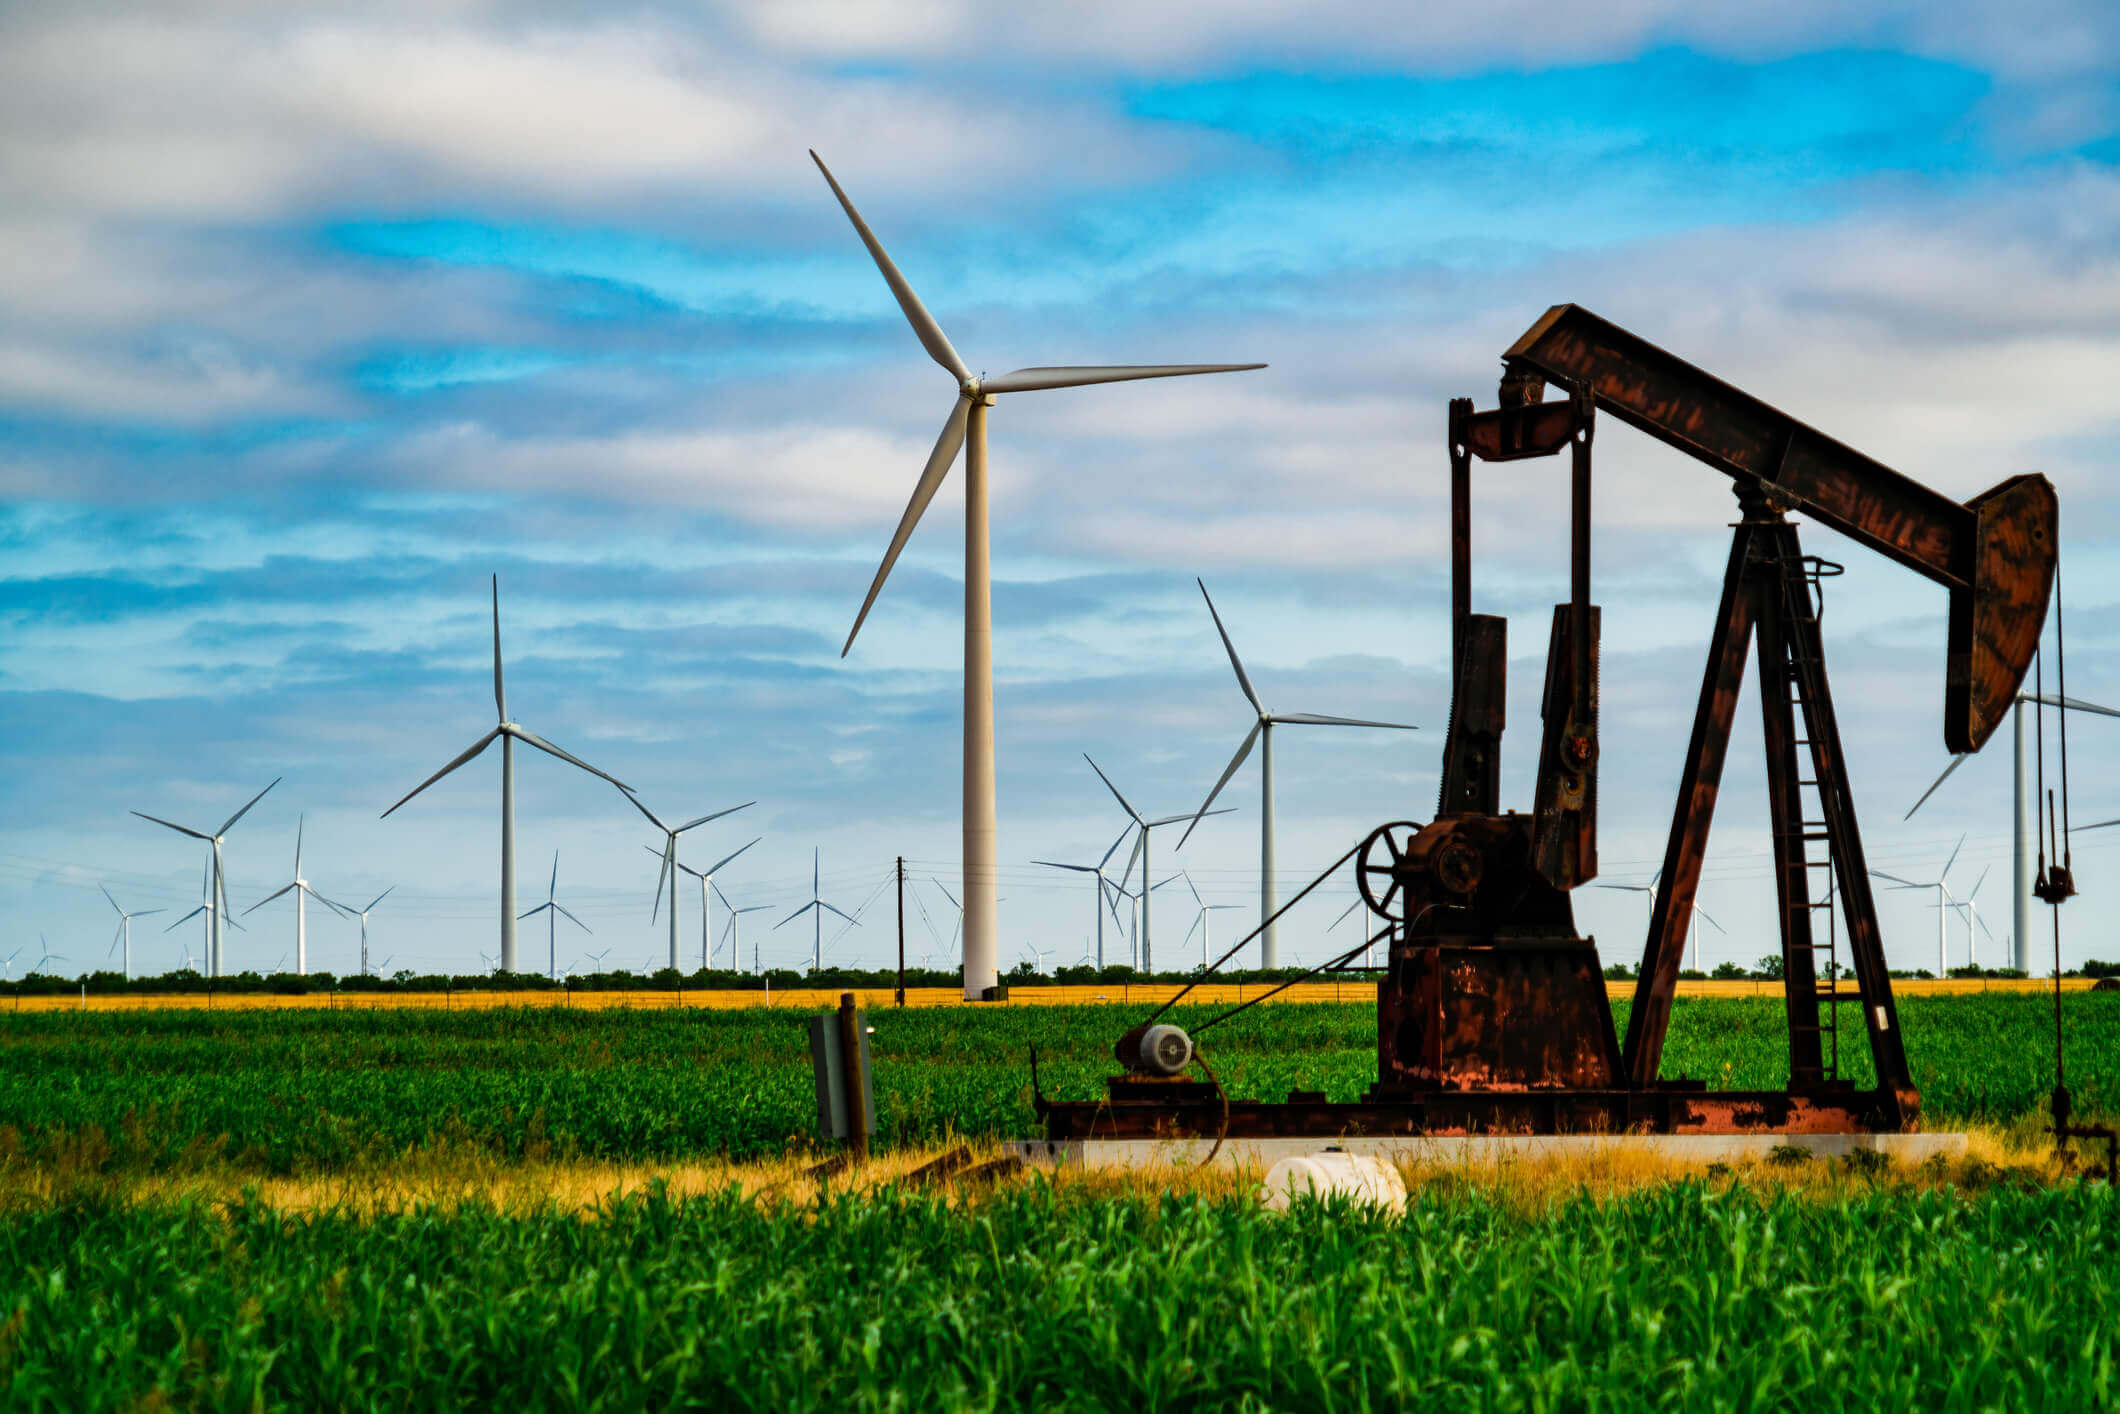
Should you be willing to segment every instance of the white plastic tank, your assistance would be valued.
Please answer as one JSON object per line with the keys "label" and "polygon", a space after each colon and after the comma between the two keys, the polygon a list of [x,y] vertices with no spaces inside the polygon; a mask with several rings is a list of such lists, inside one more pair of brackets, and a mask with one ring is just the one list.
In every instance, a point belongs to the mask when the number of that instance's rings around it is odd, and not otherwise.
{"label": "white plastic tank", "polygon": [[1261,1202],[1269,1211],[1284,1212],[1303,1194],[1312,1194],[1321,1199],[1340,1197],[1357,1203],[1397,1211],[1403,1209],[1407,1195],[1402,1176],[1388,1159],[1371,1155],[1358,1155],[1335,1149],[1285,1158],[1270,1167],[1260,1191]]}

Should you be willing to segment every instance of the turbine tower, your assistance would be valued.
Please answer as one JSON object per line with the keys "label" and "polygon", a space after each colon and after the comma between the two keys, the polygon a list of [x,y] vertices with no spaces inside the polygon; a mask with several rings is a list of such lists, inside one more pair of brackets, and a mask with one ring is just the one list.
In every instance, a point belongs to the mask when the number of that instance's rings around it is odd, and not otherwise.
{"label": "turbine tower", "polygon": [[658,913],[665,879],[669,881],[671,900],[671,914],[668,925],[668,966],[673,969],[679,968],[679,914],[676,873],[678,836],[695,827],[748,807],[757,802],[747,802],[700,817],[672,828],[652,812],[628,789],[625,797],[665,835],[656,889],[655,902],[651,910],[651,923]]}
{"label": "turbine tower", "polygon": [[368,916],[394,888],[393,884],[377,896],[366,906],[357,910],[347,905],[326,900],[343,916],[358,918],[360,925],[360,969],[363,976],[369,975]]}
{"label": "turbine tower", "polygon": [[[216,978],[222,976],[222,920],[227,917],[227,897],[225,883],[223,845],[225,836],[242,817],[280,781],[277,777],[210,835],[136,810],[129,813],[209,844],[210,879],[206,906],[209,977]],[[196,916],[199,909],[185,918]],[[230,926],[238,926],[229,918]]]}
{"label": "turbine tower", "polygon": [[[1415,730],[1413,725],[1305,713],[1275,714],[1266,709],[1247,674],[1202,580],[1196,578],[1240,687],[1256,715],[1254,723],[1200,810],[1203,815],[1258,743],[1261,757],[1261,933],[1262,967],[1270,970],[1278,967],[1277,924],[1269,922],[1276,910],[1273,751],[1272,731],[1275,725],[1324,725]],[[1181,850],[1191,831],[1190,825],[1178,845]]]}
{"label": "turbine tower", "polygon": [[[710,924],[709,895],[714,888],[713,877],[719,870],[758,842],[763,838],[759,836],[702,871],[693,869],[672,858],[679,870],[699,880],[701,897],[700,912],[702,935],[701,968],[705,969],[711,967],[712,939]],[[675,884],[673,880],[673,922],[674,912]]]}
{"label": "turbine tower", "polygon": [[498,725],[383,813],[385,819],[424,790],[482,753],[497,738],[502,742],[501,795],[500,970],[511,973],[517,970],[516,900],[514,850],[514,771],[513,748],[516,739],[618,786],[630,795],[630,787],[511,721],[506,708],[501,651],[496,573],[493,578],[494,693],[499,718]]}
{"label": "turbine tower", "polygon": [[[2030,975],[2032,970],[2030,914],[2034,879],[2034,842],[2040,834],[2038,802],[2033,801],[2027,747],[2026,708],[2043,706],[2119,718],[2120,711],[2075,698],[2019,691],[2013,700],[2012,719],[2013,737],[2012,966]],[[1910,818],[1971,754],[1956,755],[1902,819]],[[2076,829],[2100,828],[2096,825]]]}
{"label": "turbine tower", "polygon": [[293,880],[243,912],[246,916],[291,891],[295,892],[295,954],[297,975],[306,975],[306,899],[313,896],[335,912],[340,912],[339,906],[313,889],[302,875],[302,844],[304,817],[298,815],[298,833]]}
{"label": "turbine tower", "polygon": [[[214,875],[210,860],[202,875],[202,893],[204,900],[201,905],[169,925],[164,932],[172,931],[202,913],[206,915],[205,927],[210,969],[214,967],[213,958],[218,955],[218,942],[221,911],[214,898]],[[227,918],[227,925],[241,931],[247,931],[233,918]],[[219,972],[210,970],[208,976],[217,976]],[[187,965],[191,961],[187,949]]]}
{"label": "turbine tower", "polygon": [[[740,908],[735,906],[717,884],[712,886],[713,892],[722,900],[727,918],[723,936],[730,944],[731,971],[741,973],[739,917],[743,914],[767,910],[769,905],[756,905]],[[758,970],[754,954],[754,973]]]}
{"label": "turbine tower", "polygon": [[548,901],[520,915],[523,920],[542,912],[548,915],[548,974],[550,980],[557,982],[556,945],[556,916],[566,916],[586,933],[593,935],[593,931],[574,915],[556,902],[556,884],[558,851],[555,852],[548,890]]}
{"label": "turbine tower", "polygon": [[129,925],[132,918],[149,916],[167,911],[164,907],[129,913],[119,907],[106,888],[99,883],[99,889],[119,916],[120,922],[112,947],[114,951],[122,940],[123,946],[122,968],[126,981],[131,981],[131,958]]}
{"label": "turbine tower", "polygon": [[807,913],[813,914],[813,971],[821,971],[821,919],[824,911],[828,911],[846,920],[851,926],[859,926],[858,921],[838,908],[821,900],[820,889],[820,865],[821,851],[813,850],[813,895],[811,900],[775,926],[775,931]]}
{"label": "turbine tower", "polygon": [[991,602],[986,411],[995,395],[1124,381],[1253,369],[1264,364],[1108,366],[1026,368],[991,378],[974,376],[819,157],[810,152],[929,356],[952,376],[959,392],[841,652],[845,656],[903,547],[962,449],[966,451],[963,773],[963,881],[966,892],[963,986],[966,1000],[981,1000],[998,980],[997,856],[993,719]]}

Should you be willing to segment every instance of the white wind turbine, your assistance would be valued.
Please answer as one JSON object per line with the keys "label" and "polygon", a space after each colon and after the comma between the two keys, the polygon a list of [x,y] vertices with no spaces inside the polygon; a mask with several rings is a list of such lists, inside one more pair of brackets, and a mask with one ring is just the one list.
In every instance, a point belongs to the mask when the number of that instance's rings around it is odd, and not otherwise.
{"label": "white wind turbine", "polygon": [[[767,910],[769,905],[756,905],[740,908],[734,905],[718,885],[712,885],[713,892],[722,900],[727,918],[722,936],[730,944],[730,963],[732,971],[741,972],[739,919],[742,914]],[[754,974],[758,971],[756,948],[754,943]]]}
{"label": "white wind turbine", "polygon": [[1235,909],[1241,906],[1228,904],[1209,905],[1205,903],[1187,872],[1181,871],[1180,875],[1194,898],[1198,911],[1193,928],[1188,930],[1187,941],[1194,930],[1200,932],[1203,944],[1202,959],[1203,971],[1209,966],[1212,948],[1210,918],[1211,912]]}
{"label": "white wind turbine", "polygon": [[[685,866],[672,855],[672,861],[680,871],[700,881],[700,915],[702,935],[701,968],[705,969],[711,966],[713,948],[709,908],[710,890],[714,890],[713,877],[719,870],[762,839],[757,837],[702,871]],[[674,911],[675,884],[673,880],[673,923]]]}
{"label": "white wind turbine", "polygon": [[[2029,974],[2032,966],[2030,914],[2034,880],[2034,842],[2040,834],[2038,803],[2032,799],[2031,773],[2027,745],[2026,709],[2042,706],[2119,718],[2120,711],[2075,698],[2019,691],[2013,701],[2013,711],[2012,965]],[[1955,755],[1944,770],[1908,811],[1902,820],[1910,818],[1971,754]]]}
{"label": "white wind turbine", "polygon": [[496,573],[493,578],[494,692],[499,719],[495,727],[383,813],[384,819],[439,780],[481,754],[496,738],[502,742],[501,805],[500,970],[512,973],[517,969],[517,932],[514,835],[514,744],[517,739],[619,787],[630,795],[630,787],[540,737],[510,719],[506,708],[501,652]]}
{"label": "white wind turbine", "polygon": [[962,449],[966,452],[963,787],[963,876],[966,898],[963,986],[966,1000],[979,1000],[998,978],[998,871],[993,720],[991,603],[986,410],[996,395],[1124,381],[1253,369],[1264,364],[1104,366],[1026,368],[991,378],[973,375],[819,157],[812,155],[930,357],[953,377],[959,394],[924,468],[842,651],[845,656],[903,547]]}
{"label": "white wind turbine", "polygon": [[123,947],[122,967],[125,979],[131,981],[131,957],[129,925],[132,918],[149,916],[167,911],[164,907],[128,913],[118,906],[106,887],[99,884],[99,889],[120,917],[120,923],[112,945],[114,951],[122,941]]}
{"label": "white wind turbine", "polygon": [[[1691,956],[1688,970],[1701,971],[1700,947],[1701,933],[1697,924],[1704,921],[1726,936],[1726,930],[1701,907],[1696,899],[1692,906],[1692,918],[1695,926],[1688,928]],[[1645,885],[1602,883],[1596,887],[1610,890],[1642,893],[1646,895],[1653,913],[1661,872],[1660,866]]]}
{"label": "white wind turbine", "polygon": [[821,919],[824,912],[828,911],[844,919],[852,926],[859,926],[858,921],[838,908],[821,900],[820,892],[820,865],[821,851],[813,850],[813,898],[775,926],[775,931],[807,913],[813,914],[813,971],[821,970]]}
{"label": "white wind turbine", "polygon": [[38,963],[31,969],[32,975],[44,975],[44,969],[47,964],[54,961],[63,962],[69,960],[66,955],[53,953],[41,932],[38,936],[41,953]]}
{"label": "white wind turbine", "polygon": [[1932,881],[1915,881],[1877,870],[1869,871],[1872,876],[1888,880],[1900,889],[1921,889],[1934,888],[1937,892],[1938,928],[1938,957],[1937,978],[1948,976],[1946,935],[1947,909],[1957,902],[1945,883],[1948,873],[1963,846],[1966,836],[1962,834],[1936,879]]}
{"label": "white wind turbine", "polygon": [[24,948],[19,945],[15,950],[9,953],[5,959],[0,959],[0,976],[11,977],[13,963],[20,955]]}
{"label": "white wind turbine", "polygon": [[[1201,580],[1196,578],[1239,685],[1257,718],[1199,811],[1202,816],[1248,757],[1256,741],[1261,755],[1261,888],[1260,900],[1262,967],[1270,969],[1278,968],[1277,925],[1269,922],[1276,909],[1273,750],[1273,728],[1277,725],[1320,725],[1415,730],[1413,725],[1304,713],[1274,714],[1263,705]],[[1190,826],[1177,847],[1182,848],[1191,831]]]}
{"label": "white wind turbine", "polygon": [[1967,929],[1967,959],[1970,966],[1978,967],[1976,932],[1986,934],[1992,942],[1995,936],[1979,916],[1977,902],[1977,895],[1991,869],[1984,869],[1965,899],[1956,902],[1951,906],[1965,920]]}
{"label": "white wind turbine", "polygon": [[664,881],[668,879],[671,898],[671,914],[668,924],[668,968],[679,968],[679,911],[676,873],[678,836],[698,826],[749,807],[754,801],[727,808],[672,827],[651,812],[629,789],[625,796],[665,836],[656,888],[655,902],[651,910],[651,923],[659,910]]}
{"label": "white wind turbine", "polygon": [[1122,877],[1130,877],[1134,859],[1140,859],[1142,888],[1136,899],[1140,920],[1137,966],[1144,972],[1152,971],[1151,919],[1150,896],[1154,889],[1175,879],[1177,874],[1151,887],[1148,882],[1150,877],[1150,835],[1153,829],[1183,822],[1195,822],[1204,815],[1230,813],[1228,808],[1221,810],[1206,810],[1149,820],[1141,816],[1093,760],[1084,753],[1084,757],[1131,819],[1137,834],[1135,846]]}
{"label": "white wind turbine", "polygon": [[[332,904],[343,916],[358,918],[360,926],[360,967],[362,976],[369,975],[369,954],[368,921],[369,914],[395,889],[393,884],[377,896],[366,906],[357,910],[343,904]],[[389,959],[382,965],[387,966]]]}
{"label": "white wind turbine", "polygon": [[[204,899],[201,905],[172,923],[164,931],[173,931],[194,917],[205,915],[206,944],[208,955],[209,977],[218,977],[218,959],[220,948],[220,925],[223,920],[220,907],[215,898],[215,875],[210,861],[202,876],[202,891]],[[234,917],[226,918],[227,925],[239,931],[247,931]],[[187,963],[192,962],[186,947]]]}
{"label": "white wind turbine", "polygon": [[295,954],[297,975],[306,975],[306,899],[313,897],[335,912],[342,912],[339,906],[316,891],[306,880],[302,871],[302,841],[305,817],[298,815],[298,833],[293,880],[243,912],[246,916],[291,891],[295,893]]}
{"label": "white wind turbine", "polygon": [[219,978],[222,974],[222,923],[225,918],[230,926],[239,926],[228,916],[223,853],[224,838],[237,822],[267,793],[280,782],[276,779],[224,822],[221,828],[209,834],[137,811],[129,813],[209,844],[210,880],[205,904],[209,977]]}
{"label": "white wind turbine", "polygon": [[1121,832],[1096,865],[1070,864],[1044,860],[1032,861],[1038,865],[1094,875],[1097,899],[1094,910],[1096,921],[1095,948],[1096,965],[1101,968],[1105,965],[1104,912],[1110,907],[1116,922],[1117,914],[1106,891],[1111,882],[1104,873],[1105,867],[1120,845],[1124,843],[1133,826],[1129,824]]}
{"label": "white wind turbine", "polygon": [[548,901],[518,916],[524,920],[544,911],[548,917],[548,972],[551,980],[558,981],[558,972],[556,961],[556,916],[566,916],[586,933],[592,935],[594,931],[556,901],[556,884],[558,851],[555,851],[548,891]]}

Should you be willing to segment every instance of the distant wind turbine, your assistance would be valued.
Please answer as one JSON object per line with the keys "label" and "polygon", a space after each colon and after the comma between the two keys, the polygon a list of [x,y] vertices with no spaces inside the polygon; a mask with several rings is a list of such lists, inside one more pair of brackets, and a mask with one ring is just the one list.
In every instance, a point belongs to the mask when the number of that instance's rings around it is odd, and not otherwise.
{"label": "distant wind turbine", "polygon": [[499,720],[495,727],[383,813],[384,819],[439,780],[480,755],[495,739],[501,740],[501,827],[500,970],[512,973],[517,969],[517,932],[514,833],[514,744],[517,739],[617,786],[630,795],[630,787],[509,719],[505,700],[496,573],[493,578],[494,693]]}
{"label": "distant wind turbine", "polygon": [[671,899],[671,909],[668,924],[668,967],[679,968],[679,913],[677,880],[676,876],[678,837],[686,831],[748,807],[756,801],[725,808],[673,827],[659,818],[628,789],[626,797],[664,836],[654,904],[651,908],[651,923],[659,911],[664,882],[668,880]]}
{"label": "distant wind turbine", "polygon": [[1877,870],[1868,871],[1875,877],[1886,879],[1895,885],[1897,889],[1935,889],[1937,893],[1936,907],[1938,911],[1938,963],[1936,975],[1940,978],[1948,975],[1946,932],[1948,910],[1957,903],[1946,882],[1949,871],[1962,849],[1966,836],[1962,834],[1935,880],[1927,881],[1912,880]]}
{"label": "distant wind turbine", "polygon": [[277,784],[280,778],[272,782],[224,822],[219,829],[209,834],[137,811],[129,813],[209,844],[210,879],[206,908],[209,976],[216,978],[222,976],[222,923],[225,918],[231,926],[238,926],[228,914],[223,851],[224,838],[237,822]]}
{"label": "distant wind turbine", "polygon": [[43,973],[47,964],[54,961],[68,961],[66,955],[53,953],[50,949],[44,935],[38,934],[41,953],[39,960],[32,970],[32,975],[52,975]]}
{"label": "distant wind turbine", "polygon": [[[724,939],[730,944],[730,966],[732,971],[741,973],[740,932],[738,921],[741,915],[752,912],[765,911],[770,905],[756,905],[739,908],[734,905],[717,884],[712,886],[714,894],[721,898],[727,919],[723,932]],[[754,946],[754,973],[758,970]]]}
{"label": "distant wind turbine", "polygon": [[[368,921],[369,914],[395,889],[393,884],[377,896],[366,906],[356,910],[345,904],[332,904],[344,916],[358,918],[360,926],[360,967],[362,976],[369,975],[369,954]],[[390,959],[386,959],[383,966],[387,966]]]}
{"label": "distant wind turbine", "polygon": [[112,950],[116,949],[122,940],[123,946],[122,968],[125,979],[131,980],[131,957],[129,925],[132,918],[149,916],[167,911],[164,907],[128,913],[119,906],[106,887],[99,884],[99,889],[119,916],[120,922],[113,941]]}
{"label": "distant wind turbine", "polygon": [[924,468],[842,651],[845,656],[901,551],[962,449],[966,450],[963,787],[963,881],[967,892],[962,986],[967,1000],[978,1000],[998,981],[998,870],[992,690],[992,643],[986,412],[994,395],[1258,368],[1264,364],[1105,366],[1026,368],[989,379],[972,373],[814,150],[810,152],[929,356],[953,377],[959,394]]}
{"label": "distant wind turbine", "polygon": [[1095,955],[1097,966],[1104,967],[1105,961],[1104,913],[1110,907],[1116,921],[1117,915],[1106,891],[1109,881],[1104,871],[1112,856],[1125,841],[1134,826],[1130,824],[1122,830],[1096,865],[1062,863],[1048,860],[1034,860],[1037,865],[1094,875],[1097,901],[1093,908],[1096,920]]}
{"label": "distant wind turbine", "polygon": [[[173,931],[194,917],[204,914],[210,978],[218,975],[218,964],[215,960],[219,954],[220,925],[223,920],[220,907],[215,898],[215,874],[210,860],[202,876],[202,891],[204,899],[201,905],[173,922],[164,932]],[[228,926],[240,931],[247,931],[234,917],[225,919]],[[190,959],[187,944],[186,953],[188,963]]]}
{"label": "distant wind turbine", "polygon": [[541,912],[546,913],[548,918],[548,966],[550,979],[557,982],[558,974],[556,959],[556,916],[565,916],[585,932],[593,935],[594,931],[556,901],[556,886],[558,851],[555,851],[548,891],[548,901],[520,915],[520,919],[527,919]]}
{"label": "distant wind turbine", "polygon": [[291,891],[295,892],[295,954],[297,975],[307,975],[306,932],[306,898],[314,897],[335,912],[341,912],[339,906],[316,891],[305,879],[302,869],[302,842],[305,817],[298,815],[298,832],[293,880],[243,912],[246,916]]}
{"label": "distant wind turbine", "polygon": [[1200,932],[1203,944],[1202,959],[1203,972],[1209,965],[1212,949],[1210,919],[1211,912],[1235,909],[1241,906],[1228,904],[1208,905],[1200,895],[1188,872],[1181,871],[1180,875],[1195,900],[1198,911],[1193,928],[1188,930],[1187,941],[1194,930]]}
{"label": "distant wind turbine", "polygon": [[820,899],[820,869],[821,851],[813,850],[813,898],[775,926],[775,931],[807,913],[813,914],[813,971],[821,970],[821,919],[824,911],[828,911],[846,920],[851,926],[859,926],[858,921],[838,908]]}
{"label": "distant wind turbine", "polygon": [[[1653,913],[1661,871],[1660,866],[1646,885],[1602,883],[1596,887],[1611,890],[1643,893],[1647,896]],[[1690,970],[1700,971],[1700,930],[1696,927],[1689,929],[1691,948]],[[1726,930],[1699,905],[1696,899],[1692,906],[1692,915],[1695,921],[1704,921],[1721,933],[1726,934]]]}
{"label": "distant wind turbine", "polygon": [[[710,891],[714,891],[713,880],[717,872],[762,839],[757,837],[724,857],[703,871],[693,869],[672,858],[678,869],[698,880],[700,884],[700,913],[702,936],[701,969],[710,968],[713,950],[709,907]],[[673,924],[674,920],[674,898],[675,884],[673,880]]]}
{"label": "distant wind turbine", "polygon": [[[1240,687],[1257,718],[1195,817],[1195,825],[1247,758],[1257,741],[1261,758],[1261,933],[1262,966],[1267,969],[1278,968],[1277,924],[1270,922],[1276,910],[1275,814],[1273,764],[1273,728],[1277,725],[1316,725],[1416,730],[1413,725],[1303,713],[1274,714],[1261,701],[1205,588],[1204,581],[1196,578]],[[1182,849],[1192,829],[1190,825],[1177,846]]]}
{"label": "distant wind turbine", "polygon": [[1139,967],[1144,971],[1153,971],[1152,960],[1150,896],[1153,890],[1148,884],[1150,873],[1150,834],[1153,829],[1183,822],[1195,822],[1204,815],[1228,813],[1230,809],[1201,811],[1149,820],[1140,815],[1095,762],[1084,753],[1084,757],[1133,822],[1137,835],[1135,848],[1122,877],[1130,876],[1134,859],[1140,860],[1143,887],[1137,897],[1140,916]]}

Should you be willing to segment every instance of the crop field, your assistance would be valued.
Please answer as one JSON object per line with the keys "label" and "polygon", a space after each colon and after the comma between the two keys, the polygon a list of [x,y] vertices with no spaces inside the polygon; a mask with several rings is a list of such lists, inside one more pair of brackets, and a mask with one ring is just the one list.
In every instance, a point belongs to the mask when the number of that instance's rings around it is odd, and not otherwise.
{"label": "crop field", "polygon": [[1761,1188],[1693,1182],[1604,1202],[1580,1195],[1532,1215],[1425,1195],[1402,1216],[1307,1203],[1279,1218],[1239,1199],[1090,1197],[1038,1182],[961,1205],[895,1191],[760,1209],[733,1195],[678,1201],[652,1194],[582,1213],[423,1209],[379,1216],[291,1215],[263,1207],[61,1207],[0,1223],[0,1402],[10,1409],[458,1407],[836,1409],[1812,1409],[2069,1411],[2112,1407],[2120,1395],[2114,1304],[2120,1204],[2103,1186],[1999,1189],[1981,1196],[1880,1187],[1827,1202]]}
{"label": "crop field", "polygon": [[[802,1014],[776,1010],[631,1012],[499,1009],[460,1013],[387,1011],[30,1013],[0,1016],[0,1163],[65,1163],[97,1170],[168,1171],[222,1166],[272,1175],[329,1172],[454,1152],[499,1161],[548,1158],[629,1161],[773,1156],[806,1141],[815,1108]],[[1132,1015],[1114,1006],[872,1010],[880,1142],[887,1147],[1035,1134],[1027,1057],[1035,1046],[1048,1095],[1089,1098],[1113,1067],[1108,1047]],[[1929,1127],[2028,1124],[2051,1082],[2050,999],[2019,993],[1907,998],[1901,1013]],[[1277,1098],[1292,1088],[1322,1088],[1334,1099],[1354,1099],[1374,1075],[1374,1015],[1367,1005],[1304,1004],[1259,1008],[1208,1034],[1204,1044],[1232,1095]],[[1719,1088],[1779,1085],[1785,1056],[1779,1003],[1743,998],[1681,1000],[1675,1010],[1664,1073],[1698,1077]],[[2120,1109],[2120,995],[2077,993],[2063,999],[2078,1108],[2097,1115]],[[1866,1081],[1866,1043],[1852,1031],[1842,1047],[1846,1075]],[[1215,1014],[1207,1008],[1180,1010],[1181,1025]]]}

